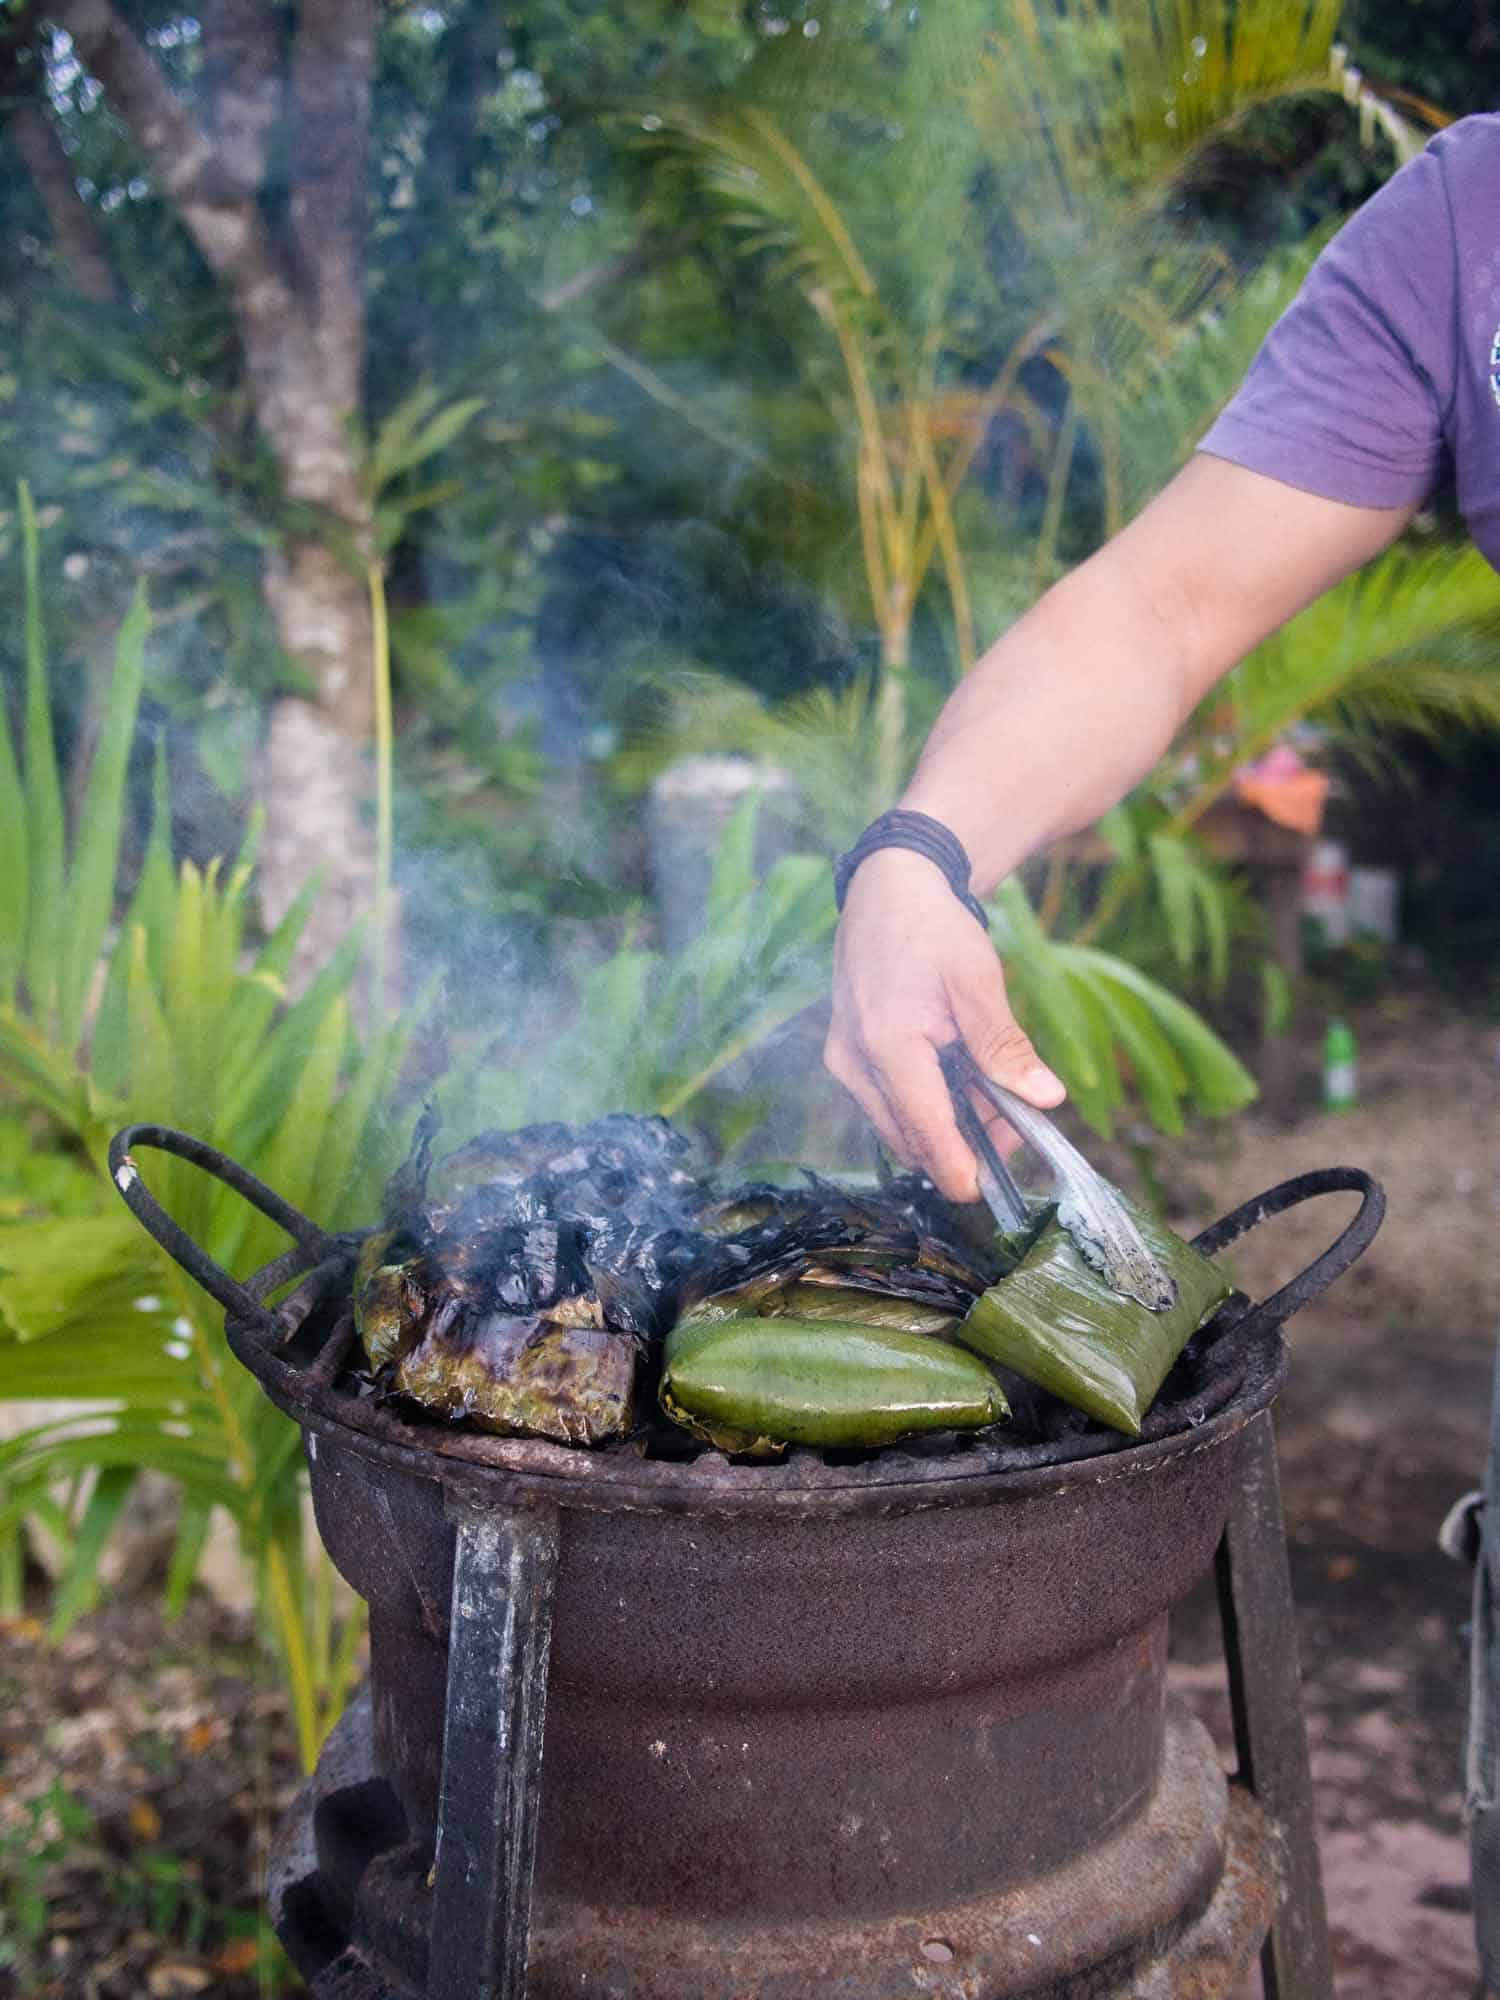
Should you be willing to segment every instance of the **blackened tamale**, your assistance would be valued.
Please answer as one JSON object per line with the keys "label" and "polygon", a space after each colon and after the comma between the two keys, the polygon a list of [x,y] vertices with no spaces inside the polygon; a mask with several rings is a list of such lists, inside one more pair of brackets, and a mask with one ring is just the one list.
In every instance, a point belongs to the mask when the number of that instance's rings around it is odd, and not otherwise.
{"label": "blackened tamale", "polygon": [[634,1426],[638,1353],[634,1340],[608,1331],[498,1313],[466,1316],[446,1332],[428,1331],[390,1370],[388,1387],[454,1420],[466,1419],[477,1429],[503,1434],[553,1439],[573,1445],[598,1445],[627,1432]]}

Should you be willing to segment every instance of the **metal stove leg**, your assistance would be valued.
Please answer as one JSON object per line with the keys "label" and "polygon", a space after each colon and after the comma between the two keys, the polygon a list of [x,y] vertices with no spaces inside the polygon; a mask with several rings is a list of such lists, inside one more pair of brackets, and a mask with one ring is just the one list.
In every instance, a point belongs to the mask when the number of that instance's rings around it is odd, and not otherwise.
{"label": "metal stove leg", "polygon": [[1258,1415],[1246,1429],[1239,1482],[1217,1558],[1217,1579],[1240,1777],[1260,1801],[1270,1825],[1275,1897],[1272,1926],[1261,1954],[1265,2000],[1333,2000],[1333,1974],[1300,1689],[1291,1584],[1270,1411]]}
{"label": "metal stove leg", "polygon": [[458,1512],[427,2000],[524,2000],[558,1532],[555,1513],[465,1507]]}

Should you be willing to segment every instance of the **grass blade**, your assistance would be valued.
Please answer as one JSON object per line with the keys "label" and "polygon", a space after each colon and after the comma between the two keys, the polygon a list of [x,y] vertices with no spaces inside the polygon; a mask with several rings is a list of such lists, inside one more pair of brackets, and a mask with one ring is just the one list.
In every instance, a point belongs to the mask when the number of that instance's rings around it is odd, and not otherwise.
{"label": "grass blade", "polygon": [[185,1607],[211,1529],[213,1512],[210,1505],[184,1494],[179,1513],[177,1532],[164,1590],[163,1615],[169,1623],[180,1617]]}
{"label": "grass blade", "polygon": [[4,704],[0,701],[0,855],[4,855],[4,867],[0,869],[0,1005],[14,1006],[24,958],[28,923],[30,876],[28,819],[20,774]]}
{"label": "grass blade", "polygon": [[119,636],[95,757],[89,777],[69,876],[59,983],[59,1041],[64,1048],[74,1049],[80,1039],[89,992],[112,909],[119,864],[126,781],[145,669],[145,642],[151,625],[143,584],[136,591]]}
{"label": "grass blade", "polygon": [[100,1474],[74,1537],[69,1561],[57,1587],[47,1636],[54,1643],[58,1642],[98,1600],[98,1568],[109,1538],[138,1475],[137,1467],[118,1465]]}
{"label": "grass blade", "polygon": [[25,601],[26,721],[24,784],[28,822],[31,890],[26,953],[26,977],[32,1012],[45,1039],[50,1040],[57,987],[64,875],[64,812],[52,725],[40,583],[37,516],[28,485],[23,481],[19,488]]}

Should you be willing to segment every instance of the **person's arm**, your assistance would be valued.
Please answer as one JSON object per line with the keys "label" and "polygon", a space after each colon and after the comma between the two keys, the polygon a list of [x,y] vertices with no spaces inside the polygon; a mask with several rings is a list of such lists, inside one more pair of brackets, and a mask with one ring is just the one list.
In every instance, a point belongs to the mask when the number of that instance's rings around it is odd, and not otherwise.
{"label": "person's arm", "polygon": [[[1358,507],[1304,492],[1221,459],[1199,454],[1128,528],[1049,592],[992,647],[945,705],[900,805],[943,821],[967,847],[981,896],[1037,850],[1094,822],[1149,771],[1208,688],[1271,631],[1396,538],[1416,509]],[[853,876],[837,938],[833,1015],[824,1058],[899,1158],[922,1168],[951,1199],[975,1199],[975,1164],[954,1123],[936,1051],[959,1036],[988,1073],[1038,1106],[1054,1105],[1065,1095],[1013,1019],[994,947],[930,862],[909,852],[883,849],[865,861]]]}

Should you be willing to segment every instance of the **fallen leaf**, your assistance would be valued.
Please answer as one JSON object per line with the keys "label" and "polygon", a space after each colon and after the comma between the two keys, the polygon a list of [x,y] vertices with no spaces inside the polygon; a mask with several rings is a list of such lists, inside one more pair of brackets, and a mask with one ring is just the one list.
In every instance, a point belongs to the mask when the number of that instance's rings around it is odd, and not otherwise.
{"label": "fallen leaf", "polygon": [[0,1621],[0,1633],[30,1643],[36,1643],[44,1637],[45,1628],[42,1622],[32,1617],[19,1617]]}
{"label": "fallen leaf", "polygon": [[148,1842],[156,1842],[162,1833],[162,1821],[155,1807],[147,1801],[138,1801],[130,1807],[128,1818],[131,1830],[138,1839]]}
{"label": "fallen leaf", "polygon": [[236,1974],[254,1969],[260,1958],[260,1943],[255,1937],[246,1937],[229,1942],[214,1958],[213,1964],[216,1971],[226,1974]]}
{"label": "fallen leaf", "polygon": [[221,1723],[211,1720],[203,1720],[193,1724],[185,1733],[184,1744],[188,1754],[195,1756],[202,1754],[217,1742],[222,1732]]}

